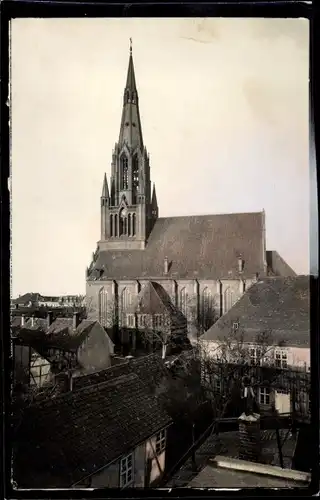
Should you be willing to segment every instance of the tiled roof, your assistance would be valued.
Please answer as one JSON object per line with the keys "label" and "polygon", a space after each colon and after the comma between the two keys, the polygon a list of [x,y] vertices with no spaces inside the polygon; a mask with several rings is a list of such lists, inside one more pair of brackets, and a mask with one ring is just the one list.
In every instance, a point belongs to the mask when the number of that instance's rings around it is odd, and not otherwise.
{"label": "tiled roof", "polygon": [[53,399],[44,401],[27,409],[15,436],[13,465],[14,479],[19,487],[68,487],[104,467],[128,452],[157,432],[171,423],[169,416],[162,410],[156,399],[147,392],[143,382],[134,374],[116,378],[106,383],[97,385]]}
{"label": "tiled roof", "polygon": [[27,293],[15,299],[13,299],[13,303],[22,304],[22,303],[35,302],[39,300],[40,294],[38,293]]}
{"label": "tiled roof", "polygon": [[253,342],[258,333],[267,330],[271,330],[273,342],[284,340],[287,345],[308,347],[310,343],[310,307],[309,276],[298,276],[283,278],[278,277],[270,278],[265,278],[251,286],[229,311],[218,320],[200,339],[216,341],[230,334],[233,323],[238,321],[240,330],[244,332],[244,341]]}
{"label": "tiled roof", "polygon": [[[240,254],[244,261],[243,278],[252,277],[257,273],[264,276],[263,249],[264,212],[258,213],[248,213],[213,215],[177,217],[159,218],[152,231],[145,250],[102,251],[98,253],[97,259],[93,269],[88,279],[134,279],[146,277],[151,278],[169,277],[190,278],[194,279],[199,278],[215,279],[222,278],[239,278],[238,259]],[[164,260],[167,256],[169,267],[168,273],[164,276]]]}
{"label": "tiled roof", "polygon": [[146,388],[152,392],[158,384],[160,384],[162,379],[167,373],[165,365],[163,361],[158,353],[154,353],[149,355],[139,357],[131,359],[123,363],[114,366],[110,368],[87,375],[82,375],[74,378],[73,386],[75,390],[112,380],[114,378],[131,374],[137,375],[143,382]]}
{"label": "tiled roof", "polygon": [[34,318],[34,327],[31,326],[31,320],[26,321],[24,328],[18,327],[12,328],[14,334],[22,339],[28,338],[31,343],[32,339],[32,335],[25,333],[25,331],[37,331],[42,333],[36,337],[41,340],[41,347],[52,347],[59,348],[63,350],[72,351],[77,350],[87,337],[94,326],[98,322],[89,320],[82,320],[76,329],[73,329],[73,318],[58,318],[47,328],[47,321],[39,318]]}

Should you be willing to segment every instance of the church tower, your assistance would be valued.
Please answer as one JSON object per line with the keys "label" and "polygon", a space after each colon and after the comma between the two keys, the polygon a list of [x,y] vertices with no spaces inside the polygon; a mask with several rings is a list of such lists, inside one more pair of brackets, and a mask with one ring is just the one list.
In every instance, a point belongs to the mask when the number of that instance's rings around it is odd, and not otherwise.
{"label": "church tower", "polygon": [[140,118],[138,93],[136,85],[131,40],[130,41],[130,52],[127,76],[123,97],[123,107],[119,138],[114,147],[112,155],[110,185],[110,192],[106,175],[104,177],[101,199],[101,239],[99,243],[99,249],[104,250],[144,249],[153,227],[158,217],[158,208],[155,187],[151,190],[149,155],[144,145]]}

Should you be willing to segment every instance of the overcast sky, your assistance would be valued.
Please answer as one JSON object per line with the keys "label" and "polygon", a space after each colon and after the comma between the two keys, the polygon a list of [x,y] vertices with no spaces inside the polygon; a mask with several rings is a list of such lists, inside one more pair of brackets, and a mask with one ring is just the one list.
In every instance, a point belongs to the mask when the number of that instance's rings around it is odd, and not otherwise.
{"label": "overcast sky", "polygon": [[245,19],[14,19],[12,25],[12,288],[13,296],[29,291],[50,294],[85,293],[85,271],[100,235],[100,199],[104,171],[109,179],[112,148],[118,138],[129,52],[129,37],[133,38],[133,52],[144,140],[151,157],[151,175],[156,187],[161,216],[257,211],[266,210],[267,249],[276,249],[297,273],[309,273],[309,225],[310,203],[308,72],[309,68],[309,25],[307,20]]}

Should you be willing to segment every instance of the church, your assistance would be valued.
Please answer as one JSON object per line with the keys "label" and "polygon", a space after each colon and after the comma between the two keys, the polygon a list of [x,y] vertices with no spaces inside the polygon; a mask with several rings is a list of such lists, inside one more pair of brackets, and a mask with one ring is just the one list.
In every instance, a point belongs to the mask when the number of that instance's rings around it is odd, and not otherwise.
{"label": "church", "polygon": [[193,339],[206,330],[223,314],[229,310],[251,284],[266,276],[295,276],[294,272],[275,250],[266,250],[265,212],[160,217],[155,185],[151,181],[150,157],[143,139],[139,108],[139,98],[136,83],[132,51],[130,46],[129,64],[123,98],[123,104],[119,138],[112,151],[111,172],[109,184],[105,173],[100,201],[101,211],[101,235],[89,266],[86,271],[86,298],[89,318],[98,320],[108,329],[114,326],[132,327],[132,309],[139,313],[139,299],[145,288],[154,283],[161,295],[166,297],[166,302],[185,317],[189,334]]}

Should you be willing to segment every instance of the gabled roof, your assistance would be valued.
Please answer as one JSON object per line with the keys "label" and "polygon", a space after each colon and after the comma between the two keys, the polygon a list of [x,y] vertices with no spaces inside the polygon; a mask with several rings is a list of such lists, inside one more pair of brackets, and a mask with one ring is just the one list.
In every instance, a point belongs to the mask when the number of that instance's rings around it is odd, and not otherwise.
{"label": "gabled roof", "polygon": [[[88,278],[92,280],[101,279],[136,279],[141,278],[157,279],[161,278],[212,279],[253,278],[257,272],[264,277],[266,270],[263,263],[264,233],[264,212],[257,213],[246,213],[193,216],[158,218],[148,240],[145,250],[135,250],[99,251],[95,264]],[[243,271],[240,275],[238,268],[238,258],[240,254],[244,262]],[[169,264],[168,274],[164,274],[164,261],[167,256]]]}
{"label": "gabled roof", "polygon": [[156,282],[152,281],[148,281],[142,289],[139,294],[133,305],[131,310],[135,312],[137,311],[141,313],[150,314],[154,314],[158,313],[167,314],[172,318],[175,318],[181,321],[186,321],[185,318],[179,309],[174,306],[168,294],[161,285]]}
{"label": "gabled roof", "polygon": [[[55,348],[68,351],[76,351],[82,344],[88,336],[96,324],[100,324],[96,321],[86,320],[82,320],[79,324],[76,329],[73,329],[73,322],[72,318],[57,318],[48,329],[46,320],[37,318],[38,322],[34,317],[34,327],[31,326],[31,320],[26,321],[25,327],[16,327],[12,328],[13,334],[22,339],[26,339],[27,337],[30,344],[33,340],[41,341],[41,348]],[[37,336],[35,334],[33,336],[28,333],[26,338],[26,331],[28,332],[38,332]]]}
{"label": "gabled roof", "polygon": [[97,385],[53,399],[44,401],[27,409],[15,436],[13,462],[14,479],[19,487],[68,487],[101,469],[131,451],[138,445],[171,423],[171,419],[162,409],[156,399],[149,394],[138,376],[133,374],[117,378],[106,383]]}
{"label": "gabled roof", "polygon": [[230,310],[217,321],[200,339],[214,342],[229,335],[234,322],[239,323],[239,327],[244,332],[246,341],[253,342],[259,332],[270,329],[273,341],[284,340],[287,346],[297,346],[310,347],[310,283],[309,276],[265,278],[252,285]]}
{"label": "gabled roof", "polygon": [[35,302],[39,300],[40,294],[38,293],[27,293],[15,299],[13,299],[13,303],[20,304],[24,304],[30,302]]}

